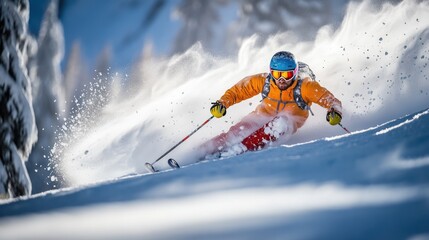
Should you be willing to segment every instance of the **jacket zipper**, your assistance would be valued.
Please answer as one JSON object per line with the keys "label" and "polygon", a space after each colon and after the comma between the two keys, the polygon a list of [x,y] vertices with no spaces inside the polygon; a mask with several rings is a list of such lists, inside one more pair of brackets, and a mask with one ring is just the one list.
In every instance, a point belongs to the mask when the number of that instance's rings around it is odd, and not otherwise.
{"label": "jacket zipper", "polygon": [[282,101],[282,91],[283,93],[282,89],[280,92],[280,96],[277,107],[276,112],[277,113],[279,113],[280,105]]}

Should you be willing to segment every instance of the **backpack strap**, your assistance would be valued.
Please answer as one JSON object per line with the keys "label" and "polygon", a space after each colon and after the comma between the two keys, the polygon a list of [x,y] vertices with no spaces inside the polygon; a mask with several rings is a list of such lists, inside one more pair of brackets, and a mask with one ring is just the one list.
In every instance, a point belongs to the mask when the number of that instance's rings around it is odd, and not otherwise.
{"label": "backpack strap", "polygon": [[269,96],[268,95],[270,91],[270,87],[271,73],[266,77],[264,84],[261,94],[262,95],[262,99],[261,101],[265,99],[265,98]]}
{"label": "backpack strap", "polygon": [[293,90],[293,95],[295,103],[299,106],[298,107],[302,109],[302,110],[306,110],[310,111],[310,112],[314,117],[314,114],[309,106],[304,100],[302,96],[301,91],[302,82],[303,82],[301,78],[298,78],[297,81],[298,81],[297,84]]}

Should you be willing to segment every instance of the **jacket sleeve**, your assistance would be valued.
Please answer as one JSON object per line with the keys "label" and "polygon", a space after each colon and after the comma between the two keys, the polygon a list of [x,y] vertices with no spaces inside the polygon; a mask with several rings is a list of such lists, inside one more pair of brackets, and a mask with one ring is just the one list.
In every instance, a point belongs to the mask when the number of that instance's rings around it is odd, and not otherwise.
{"label": "jacket sleeve", "polygon": [[241,80],[236,84],[226,91],[222,97],[218,100],[227,108],[235,104],[261,93],[262,91],[266,76],[266,74],[259,74],[255,75],[249,76]]}
{"label": "jacket sleeve", "polygon": [[342,105],[341,101],[336,98],[332,93],[325,88],[321,86],[318,82],[309,80],[304,82],[302,88],[302,94],[305,101],[315,103],[329,110],[329,109],[333,108],[333,109],[341,114],[342,112]]}

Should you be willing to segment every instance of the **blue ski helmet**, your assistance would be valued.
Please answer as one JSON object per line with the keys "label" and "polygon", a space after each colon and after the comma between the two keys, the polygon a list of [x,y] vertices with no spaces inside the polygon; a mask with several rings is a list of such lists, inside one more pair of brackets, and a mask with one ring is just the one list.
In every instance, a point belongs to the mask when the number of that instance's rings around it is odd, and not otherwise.
{"label": "blue ski helmet", "polygon": [[273,71],[273,70],[280,71],[293,71],[294,75],[293,74],[293,78],[295,78],[298,72],[298,64],[293,54],[289,52],[285,51],[280,51],[273,55],[270,62],[270,70]]}

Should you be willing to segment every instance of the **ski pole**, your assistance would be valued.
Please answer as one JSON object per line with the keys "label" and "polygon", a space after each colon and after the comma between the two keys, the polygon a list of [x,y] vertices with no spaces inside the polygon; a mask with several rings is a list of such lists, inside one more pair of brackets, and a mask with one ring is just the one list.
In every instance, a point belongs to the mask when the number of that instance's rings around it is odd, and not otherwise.
{"label": "ski pole", "polygon": [[152,165],[159,161],[160,160],[169,153],[173,150],[178,146],[184,142],[191,136],[205,125],[211,120],[215,117],[213,116],[212,116],[205,121],[188,135],[185,137],[179,142],[162,155],[152,163],[146,163],[147,166],[149,164]]}
{"label": "ski pole", "polygon": [[351,134],[351,132],[340,123],[338,123],[339,126],[344,129],[347,133]]}

